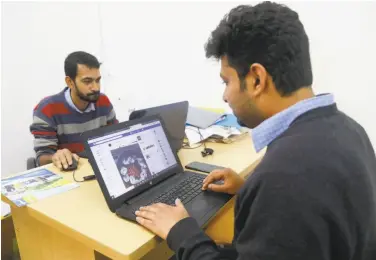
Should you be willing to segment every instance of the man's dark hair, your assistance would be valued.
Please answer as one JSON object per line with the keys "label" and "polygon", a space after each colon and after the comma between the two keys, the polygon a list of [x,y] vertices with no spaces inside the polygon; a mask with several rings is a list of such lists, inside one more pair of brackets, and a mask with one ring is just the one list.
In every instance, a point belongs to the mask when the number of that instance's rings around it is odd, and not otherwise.
{"label": "man's dark hair", "polygon": [[297,13],[286,6],[270,2],[264,2],[254,6],[249,6],[241,5],[231,10],[222,20],[217,27],[212,33],[205,47],[207,58],[214,57],[219,60],[223,55],[227,57],[230,66],[234,68],[242,81],[248,73],[251,65],[255,63],[259,63],[265,67],[267,71],[271,76],[279,93],[283,96],[287,96],[301,87],[310,86],[313,80],[309,49],[309,41],[302,24]]}
{"label": "man's dark hair", "polygon": [[66,77],[67,76],[74,80],[76,78],[77,72],[77,65],[80,64],[84,65],[91,69],[94,68],[99,68],[100,64],[96,57],[88,53],[82,51],[78,51],[70,54],[69,54],[65,60],[64,67]]}

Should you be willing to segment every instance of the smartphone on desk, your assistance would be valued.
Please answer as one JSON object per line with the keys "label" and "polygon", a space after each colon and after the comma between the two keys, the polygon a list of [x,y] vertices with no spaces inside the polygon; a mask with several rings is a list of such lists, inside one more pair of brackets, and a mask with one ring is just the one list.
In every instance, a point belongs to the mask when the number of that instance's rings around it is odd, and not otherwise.
{"label": "smartphone on desk", "polygon": [[190,163],[185,166],[186,169],[193,170],[201,172],[208,173],[212,172],[214,170],[222,169],[226,168],[221,166],[209,164],[195,161]]}

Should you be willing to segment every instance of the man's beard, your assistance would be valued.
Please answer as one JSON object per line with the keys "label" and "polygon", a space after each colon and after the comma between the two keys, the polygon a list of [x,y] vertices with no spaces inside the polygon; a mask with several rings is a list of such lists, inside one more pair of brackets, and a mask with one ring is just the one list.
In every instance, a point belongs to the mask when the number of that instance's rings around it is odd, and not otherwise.
{"label": "man's beard", "polygon": [[237,118],[237,122],[240,126],[245,127],[246,127],[248,126],[244,124],[241,120]]}
{"label": "man's beard", "polygon": [[[252,129],[258,126],[264,119],[261,113],[255,104],[251,99],[245,99],[247,100],[243,100],[241,107],[241,114],[239,110],[237,115],[234,111],[234,114],[237,119],[238,124],[243,127],[246,127]],[[243,90],[247,88],[245,80],[241,80],[241,89]]]}
{"label": "man's beard", "polygon": [[78,88],[76,84],[74,84],[75,86],[78,97],[83,101],[87,102],[94,103],[98,100],[100,95],[100,91],[96,91],[86,95],[81,92]]}
{"label": "man's beard", "polygon": [[250,104],[249,104],[245,107],[243,107],[243,111],[248,111],[244,114],[240,115],[234,114],[237,119],[237,122],[240,126],[245,127],[252,129],[256,127],[265,120],[262,117],[260,111],[259,113],[256,107]]}

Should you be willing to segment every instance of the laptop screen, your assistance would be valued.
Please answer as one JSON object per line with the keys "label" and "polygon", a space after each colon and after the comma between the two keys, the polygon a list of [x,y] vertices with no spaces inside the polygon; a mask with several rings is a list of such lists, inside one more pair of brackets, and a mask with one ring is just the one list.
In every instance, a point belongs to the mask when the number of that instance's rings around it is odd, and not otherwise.
{"label": "laptop screen", "polygon": [[100,137],[89,138],[88,143],[111,198],[114,199],[155,178],[170,168],[176,166],[177,162],[168,141],[167,137],[159,120],[155,120],[144,124],[131,125],[128,129],[109,133]]}

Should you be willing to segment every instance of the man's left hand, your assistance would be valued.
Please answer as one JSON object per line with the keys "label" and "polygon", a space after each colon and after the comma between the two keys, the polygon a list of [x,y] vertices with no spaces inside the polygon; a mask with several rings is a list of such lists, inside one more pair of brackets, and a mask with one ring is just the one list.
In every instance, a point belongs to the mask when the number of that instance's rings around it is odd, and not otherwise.
{"label": "man's left hand", "polygon": [[179,199],[175,201],[176,206],[172,206],[160,203],[159,203],[144,207],[142,207],[137,211],[135,213],[137,222],[162,238],[166,239],[168,234],[174,225],[184,218],[189,217],[188,213]]}

